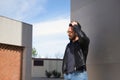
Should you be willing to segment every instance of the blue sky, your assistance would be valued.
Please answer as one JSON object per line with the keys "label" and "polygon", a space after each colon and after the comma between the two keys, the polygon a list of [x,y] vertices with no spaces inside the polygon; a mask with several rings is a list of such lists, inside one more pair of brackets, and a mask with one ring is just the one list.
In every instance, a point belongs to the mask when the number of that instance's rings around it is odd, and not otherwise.
{"label": "blue sky", "polygon": [[17,20],[28,23],[33,25],[33,47],[36,48],[38,55],[38,57],[43,57],[54,58],[58,57],[62,58],[63,56],[66,45],[69,42],[68,37],[66,32],[67,30],[68,24],[70,21],[70,0],[6,0],[2,0],[0,3],[0,15],[4,16]]}

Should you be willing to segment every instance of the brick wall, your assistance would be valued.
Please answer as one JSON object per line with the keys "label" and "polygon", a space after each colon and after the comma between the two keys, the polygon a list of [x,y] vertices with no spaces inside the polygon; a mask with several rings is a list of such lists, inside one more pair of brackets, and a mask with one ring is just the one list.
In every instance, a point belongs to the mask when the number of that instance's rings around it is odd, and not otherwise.
{"label": "brick wall", "polygon": [[1,44],[0,45],[0,80],[21,80],[22,68],[22,58],[23,48],[21,47],[11,45]]}

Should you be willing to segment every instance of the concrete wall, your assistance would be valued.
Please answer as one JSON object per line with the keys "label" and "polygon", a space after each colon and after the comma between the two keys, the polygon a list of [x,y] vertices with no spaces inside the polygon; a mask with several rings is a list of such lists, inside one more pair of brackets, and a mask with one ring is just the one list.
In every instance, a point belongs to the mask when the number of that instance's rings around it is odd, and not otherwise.
{"label": "concrete wall", "polygon": [[0,17],[0,43],[12,45],[25,47],[24,48],[23,53],[23,58],[22,62],[23,60],[22,69],[22,80],[31,80],[31,60],[32,44],[32,25],[18,21],[11,19],[1,16]]}
{"label": "concrete wall", "polygon": [[79,21],[82,27],[82,28],[86,33],[89,37],[90,38],[90,42],[89,53],[87,63],[88,68],[89,80],[120,80],[119,73],[120,75],[120,53],[120,35],[119,37],[120,31],[120,0],[71,0],[71,20],[75,20]]}
{"label": "concrete wall", "polygon": [[34,57],[32,60],[32,77],[46,77],[45,73],[46,69],[48,71],[58,70],[56,71],[61,72],[61,77],[62,75],[62,69],[61,71],[62,67],[62,60],[56,59],[40,59],[43,60],[44,64],[43,66],[34,66]]}

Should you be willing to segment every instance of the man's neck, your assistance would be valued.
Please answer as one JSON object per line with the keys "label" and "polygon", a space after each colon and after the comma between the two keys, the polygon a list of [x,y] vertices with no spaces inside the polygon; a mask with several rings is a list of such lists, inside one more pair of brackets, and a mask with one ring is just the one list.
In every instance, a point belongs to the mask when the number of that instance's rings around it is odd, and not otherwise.
{"label": "man's neck", "polygon": [[74,40],[71,41],[73,42],[80,40],[79,39],[78,35]]}

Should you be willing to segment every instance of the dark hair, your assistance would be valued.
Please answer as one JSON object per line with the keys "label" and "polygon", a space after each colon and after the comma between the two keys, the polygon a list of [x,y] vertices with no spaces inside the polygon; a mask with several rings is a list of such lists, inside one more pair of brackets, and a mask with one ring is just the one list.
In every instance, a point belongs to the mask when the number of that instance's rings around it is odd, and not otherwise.
{"label": "dark hair", "polygon": [[81,26],[78,21],[71,21],[71,23],[68,25],[72,27],[74,26],[71,24],[72,22],[76,22],[78,27],[81,29]]}

